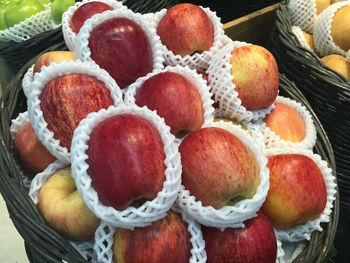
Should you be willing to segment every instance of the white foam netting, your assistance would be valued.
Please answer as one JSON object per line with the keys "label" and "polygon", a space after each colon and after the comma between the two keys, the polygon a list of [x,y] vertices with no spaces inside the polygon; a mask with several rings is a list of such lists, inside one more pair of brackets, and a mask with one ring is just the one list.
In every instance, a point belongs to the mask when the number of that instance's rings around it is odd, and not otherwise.
{"label": "white foam netting", "polygon": [[346,55],[346,58],[349,63],[350,63],[350,50],[349,50]]}
{"label": "white foam netting", "polygon": [[[189,262],[192,263],[205,263],[207,259],[205,248],[205,244],[200,226],[197,222],[192,219],[185,214],[174,204],[171,209],[175,212],[181,214],[183,219],[188,225],[188,231],[191,235],[190,241],[192,245],[191,256]],[[106,223],[102,221],[95,234],[95,246],[94,248],[97,254],[97,258],[99,263],[113,263],[113,251],[112,249],[114,241],[114,236],[116,229],[115,227],[111,226]]]}
{"label": "white foam netting", "polygon": [[53,29],[57,28],[61,25],[56,25],[53,21],[51,13],[51,3],[44,5],[45,9],[42,11],[35,14],[21,22],[9,28],[4,30],[0,30],[0,41],[7,42],[7,41],[22,42],[29,39],[34,36],[40,33]]}
{"label": "white foam netting", "polygon": [[299,256],[306,246],[307,242],[304,240],[302,241],[296,242],[292,242],[284,241],[282,242],[280,241],[284,254],[280,257],[280,259],[278,263],[291,263]]}
{"label": "white foam netting", "polygon": [[305,131],[306,129],[305,138],[300,142],[295,142],[287,141],[283,139],[268,127],[267,127],[265,122],[262,120],[257,121],[257,125],[261,126],[261,130],[264,137],[265,145],[266,149],[286,147],[292,147],[304,149],[312,149],[316,143],[317,135],[316,129],[311,115],[307,108],[298,102],[292,99],[286,97],[278,96],[276,102],[282,103],[294,109],[301,117],[305,125]]}
{"label": "white foam netting", "polygon": [[347,51],[342,49],[334,43],[333,38],[331,34],[331,27],[335,13],[342,7],[345,6],[350,5],[350,1],[341,1],[343,2],[338,2],[331,5],[326,8],[318,17],[315,22],[315,25],[313,33],[314,37],[314,44],[321,57],[331,54],[339,54],[345,56]]}
{"label": "white foam netting", "polygon": [[247,43],[238,41],[233,41],[227,38],[226,37],[227,44],[220,49],[212,58],[206,72],[208,75],[211,91],[214,95],[214,100],[218,103],[219,107],[220,115],[226,118],[235,120],[239,122],[257,120],[264,117],[267,114],[273,109],[274,105],[269,107],[252,111],[248,111],[241,103],[241,101],[238,97],[238,94],[235,90],[235,84],[232,82],[234,77],[231,73],[232,66],[230,62],[231,56],[231,52],[235,49],[244,46],[251,45]]}
{"label": "white foam netting", "polygon": [[292,25],[297,26],[298,26],[304,31],[311,34],[313,33],[314,26],[316,17],[317,17],[315,0],[290,0],[288,4],[288,8]]}
{"label": "white foam netting", "polygon": [[75,42],[77,37],[76,33],[73,32],[70,27],[70,21],[75,11],[82,5],[89,2],[100,2],[105,3],[109,5],[114,9],[126,9],[127,7],[123,5],[121,1],[113,0],[84,0],[80,2],[76,2],[75,5],[71,6],[63,13],[62,18],[62,31],[65,42],[69,50],[74,51],[75,47]]}
{"label": "white foam netting", "polygon": [[27,99],[29,98],[30,90],[29,85],[30,87],[30,84],[33,80],[33,73],[35,64],[32,65],[32,66],[28,68],[28,69],[24,75],[22,81],[22,88],[25,95]]}
{"label": "white foam netting", "polygon": [[123,17],[128,18],[132,20],[140,26],[145,33],[148,38],[152,50],[153,60],[153,70],[158,69],[162,69],[164,60],[162,52],[161,44],[158,34],[157,36],[153,26],[150,26],[150,22],[142,15],[138,13],[135,13],[128,9],[116,9],[112,11],[106,11],[100,14],[96,14],[85,22],[78,35],[76,41],[75,49],[76,57],[84,61],[94,62],[95,63],[91,57],[91,52],[89,46],[88,47],[90,34],[95,27],[107,20],[118,17]]}
{"label": "white foam netting", "polygon": [[311,220],[302,225],[298,225],[294,227],[288,229],[282,230],[275,230],[278,239],[282,241],[295,242],[306,240],[309,240],[311,235],[313,231],[322,231],[321,223],[325,223],[329,222],[335,198],[336,192],[336,187],[335,178],[332,173],[332,169],[328,165],[326,161],[322,160],[321,156],[317,154],[312,152],[311,150],[303,149],[290,148],[286,147],[287,148],[277,148],[266,150],[266,155],[269,156],[281,154],[299,154],[304,155],[308,157],[313,160],[320,169],[324,179],[326,187],[327,195],[327,200],[326,205],[324,210],[321,214],[317,219]]}
{"label": "white foam netting", "polygon": [[261,147],[259,147],[259,143],[250,135],[248,130],[243,130],[240,126],[224,121],[218,121],[204,126],[207,127],[217,127],[222,128],[232,133],[236,136],[248,147],[255,157],[258,163],[260,170],[260,183],[253,198],[242,200],[231,206],[225,206],[219,209],[216,209],[211,206],[203,206],[201,201],[196,201],[195,196],[191,195],[189,191],[182,185],[176,202],[181,209],[189,216],[203,225],[211,227],[216,227],[222,229],[222,230],[228,227],[244,227],[244,221],[249,219],[257,215],[256,213],[260,208],[266,198],[269,187],[269,171],[267,167],[267,159]]}
{"label": "white foam netting", "polygon": [[[84,119],[80,123],[74,134],[72,142],[71,153],[73,177],[75,178],[77,187],[88,207],[101,219],[112,226],[132,229],[135,227],[140,227],[149,225],[153,222],[165,216],[167,212],[173,204],[177,196],[181,182],[181,177],[182,169],[180,155],[178,151],[178,146],[175,142],[175,138],[170,132],[170,128],[165,124],[164,119],[159,117],[154,111],[150,111],[146,106],[141,108],[134,105],[122,105],[115,107],[111,106],[107,110],[103,109],[96,113],[91,113]],[[120,211],[110,206],[106,206],[99,201],[98,195],[92,186],[92,181],[87,171],[89,167],[86,161],[89,158],[85,152],[88,147],[89,135],[99,122],[107,118],[115,115],[124,113],[137,115],[151,122],[158,131],[164,145],[165,159],[165,181],[161,190],[155,199],[146,202],[138,208],[130,207]]]}
{"label": "white foam netting", "polygon": [[292,31],[299,41],[302,47],[307,49],[313,52],[314,52],[310,46],[307,42],[303,33],[300,27],[298,26],[292,26],[291,31],[292,29]]}
{"label": "white foam netting", "polygon": [[41,142],[50,152],[54,156],[58,159],[67,163],[70,163],[70,153],[68,149],[60,145],[60,141],[54,138],[54,133],[47,128],[47,123],[43,115],[40,104],[40,96],[42,91],[49,82],[57,77],[72,74],[86,74],[94,77],[104,83],[106,87],[110,92],[111,97],[115,105],[123,103],[122,94],[120,89],[114,79],[104,70],[94,63],[75,61],[62,61],[58,63],[52,62],[48,67],[44,66],[39,73],[34,74],[34,79],[27,88],[31,90],[29,99],[28,100],[28,109],[29,117],[35,132]]}
{"label": "white foam netting", "polygon": [[[212,47],[208,50],[201,53],[196,53],[182,57],[179,55],[175,55],[172,51],[167,49],[165,45],[161,44],[166,65],[174,66],[177,65],[187,66],[200,71],[204,71],[208,68],[211,57],[219,50],[221,46],[222,38],[224,35],[223,26],[219,18],[216,14],[216,12],[212,11],[207,7],[198,6],[207,14],[213,25],[214,29],[214,41]],[[166,13],[168,9],[163,9],[154,14],[153,20],[154,24],[155,31],[160,21]]]}
{"label": "white foam netting", "polygon": [[[29,196],[34,203],[36,206],[38,202],[38,196],[41,188],[46,181],[54,174],[60,169],[65,167],[68,165],[67,164],[61,161],[57,160],[56,161],[52,163],[42,172],[36,175],[32,181],[30,187],[29,192]],[[86,259],[90,259],[96,257],[94,254],[93,248],[94,244],[93,240],[89,241],[81,242],[77,242],[69,241],[72,246]]]}

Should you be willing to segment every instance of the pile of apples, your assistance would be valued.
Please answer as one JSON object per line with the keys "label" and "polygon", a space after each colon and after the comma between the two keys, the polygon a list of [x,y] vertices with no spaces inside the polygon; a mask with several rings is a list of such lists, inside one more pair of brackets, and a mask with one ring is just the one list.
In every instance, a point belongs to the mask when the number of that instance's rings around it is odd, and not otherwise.
{"label": "pile of apples", "polygon": [[[112,229],[104,238],[108,244],[103,250],[108,256],[98,255],[99,260],[105,262],[260,262],[277,262],[281,254],[278,250],[278,231],[291,231],[321,218],[325,222],[334,198],[334,179],[328,166],[310,150],[294,145],[308,137],[307,123],[298,109],[282,101],[277,103],[279,79],[277,63],[271,53],[261,46],[245,44],[224,55],[230,58],[220,69],[227,71],[227,76],[217,76],[214,71],[203,71],[203,65],[213,65],[226,49],[225,45],[233,42],[223,36],[216,37],[222,26],[216,27],[204,8],[191,4],[179,4],[163,12],[163,16],[155,23],[127,9],[114,9],[101,1],[85,1],[76,11],[69,22],[77,33],[75,51],[54,51],[43,54],[23,77],[23,88],[28,100],[28,111],[13,121],[12,130],[15,152],[26,176],[32,180],[29,193],[49,226],[71,241],[80,242],[90,241],[95,237],[95,248],[103,244],[96,234],[105,228]],[[267,127],[282,140],[290,142],[289,147],[270,148],[261,130]],[[217,216],[236,219],[223,225],[200,214],[209,211]],[[168,66],[164,57],[170,54],[183,63],[191,61],[190,65]],[[245,110],[237,123],[233,113],[238,106]],[[261,118],[243,119],[256,111],[265,112]],[[227,97],[220,93],[219,83],[228,84]],[[193,55],[198,59],[199,69],[193,66]],[[302,233],[302,240],[311,233]],[[216,42],[222,43],[218,48],[213,47]]]}

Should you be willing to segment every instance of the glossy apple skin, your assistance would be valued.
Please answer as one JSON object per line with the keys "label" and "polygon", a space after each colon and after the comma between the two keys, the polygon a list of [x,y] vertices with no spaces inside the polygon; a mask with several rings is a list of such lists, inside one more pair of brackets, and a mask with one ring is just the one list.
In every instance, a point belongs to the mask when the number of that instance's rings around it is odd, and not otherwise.
{"label": "glossy apple skin", "polygon": [[51,51],[43,54],[39,57],[34,66],[33,73],[36,73],[41,71],[41,67],[44,66],[48,66],[51,64],[50,63],[54,62],[58,63],[62,61],[67,61],[67,62],[71,60],[75,61],[76,60],[75,53],[71,51]]}
{"label": "glossy apple skin", "polygon": [[104,205],[113,207],[118,210],[122,210],[128,207],[134,201],[154,199],[158,193],[163,187],[165,167],[164,161],[165,159],[164,147],[157,129],[147,120],[138,116],[130,114],[120,114],[106,119],[97,125],[91,133],[87,153],[88,157],[87,162],[89,165],[88,173],[92,180],[92,185],[98,194],[100,200]]}
{"label": "glossy apple skin", "polygon": [[32,126],[31,123],[28,123],[19,130],[16,134],[14,138],[14,148],[16,152],[22,166],[31,178],[32,178],[38,173],[43,171],[50,164],[56,160],[56,158],[50,154],[50,153],[42,144],[36,135]]}
{"label": "glossy apple skin", "polygon": [[233,134],[223,129],[214,127],[204,128],[188,135],[182,142],[179,147],[183,171],[182,176],[182,183],[191,195],[195,196],[197,201],[201,201],[204,206],[212,206],[217,209],[221,208],[235,198],[251,198],[255,193],[260,181],[260,171],[259,166],[253,154],[246,145]]}
{"label": "glossy apple skin", "polygon": [[188,3],[181,3],[170,8],[157,25],[157,32],[163,44],[176,55],[184,56],[192,54],[196,52],[201,53],[208,50],[212,47],[214,40],[214,27],[209,17],[199,6]]}
{"label": "glossy apple skin", "polygon": [[235,263],[239,262],[250,263],[275,263],[277,255],[277,243],[275,234],[271,223],[265,215],[259,211],[258,216],[244,222],[245,226],[244,228],[227,228],[223,231],[216,228],[202,226],[203,237],[205,241],[205,247],[207,255],[207,263],[213,263],[219,262],[224,263]]}
{"label": "glossy apple skin", "polygon": [[48,129],[54,133],[54,138],[60,141],[60,145],[64,147],[70,148],[73,135],[75,129],[81,120],[87,116],[91,112],[96,112],[103,108],[107,108],[114,104],[109,91],[105,86],[105,84],[94,77],[84,74],[73,74],[59,77],[58,77],[50,81],[42,91],[40,97],[42,114],[48,125]]}
{"label": "glossy apple skin", "polygon": [[93,1],[84,4],[77,8],[75,12],[73,14],[71,18],[70,25],[71,28],[74,33],[78,34],[85,21],[91,17],[95,14],[101,13],[108,10],[113,10],[113,8],[107,4],[105,3]]}
{"label": "glossy apple skin", "polygon": [[157,110],[158,115],[164,118],[166,124],[171,127],[171,133],[175,135],[181,132],[191,132],[200,129],[204,121],[204,114],[202,100],[198,91],[192,83],[180,74],[173,72],[164,72],[147,79],[137,91],[135,98],[136,104],[141,107],[145,105],[152,110]]}
{"label": "glossy apple skin", "polygon": [[42,5],[40,1],[34,0],[20,0],[9,6],[6,11],[4,15],[4,20],[6,24],[7,27],[9,28],[25,20],[25,19],[30,17],[40,12],[45,10],[44,6]]}
{"label": "glossy apple skin", "polygon": [[93,239],[96,230],[100,223],[100,221],[86,205],[82,199],[75,185],[70,166],[60,169],[45,182],[40,190],[38,197],[38,209],[48,224],[49,225],[64,237],[73,241],[87,241]]}
{"label": "glossy apple skin", "polygon": [[188,263],[191,255],[190,251],[192,248],[190,241],[191,236],[187,229],[188,225],[184,222],[179,214],[169,211],[167,216],[155,222],[151,226],[143,227],[137,227],[133,230],[118,228],[115,233],[113,246],[114,262],[145,263],[161,263],[165,262],[170,263]]}
{"label": "glossy apple skin", "polygon": [[270,188],[266,200],[263,205],[261,210],[270,220],[275,228],[280,229],[285,229],[290,228],[299,224],[303,224],[309,220],[317,218],[324,210],[327,200],[327,193],[325,183],[321,172],[319,168],[313,160],[306,156],[298,154],[281,154],[268,157],[268,167],[270,171]]}
{"label": "glossy apple skin", "polygon": [[276,102],[275,107],[264,119],[267,127],[268,127],[278,135],[279,135],[281,139],[288,141],[295,142],[299,142],[303,141],[306,135],[306,131],[305,124],[298,112],[291,107],[285,104]]}
{"label": "glossy apple skin", "polygon": [[230,61],[232,66],[231,73],[234,77],[233,82],[236,86],[235,90],[238,92],[238,97],[241,101],[242,105],[248,110],[254,110],[268,107],[272,105],[278,95],[279,81],[279,73],[276,61],[272,54],[266,49],[264,47],[256,45],[249,45],[234,49],[231,53],[232,55]]}
{"label": "glossy apple skin", "polygon": [[89,43],[89,47],[91,51],[91,57],[99,66],[107,71],[116,81],[120,88],[124,88],[133,82],[138,78],[145,75],[153,70],[153,57],[151,47],[148,39],[145,33],[139,25],[133,21],[127,18],[113,18],[102,23],[94,28],[90,34]]}

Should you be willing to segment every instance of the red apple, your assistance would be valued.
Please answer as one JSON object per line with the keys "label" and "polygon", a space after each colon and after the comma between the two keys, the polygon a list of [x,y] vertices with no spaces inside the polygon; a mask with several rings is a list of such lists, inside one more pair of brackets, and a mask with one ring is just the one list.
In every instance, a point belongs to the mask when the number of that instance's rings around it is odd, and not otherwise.
{"label": "red apple", "polygon": [[185,187],[197,200],[201,201],[204,206],[212,206],[217,209],[237,200],[249,198],[253,197],[260,182],[260,171],[258,163],[253,154],[245,144],[233,134],[221,128],[210,127],[201,129],[188,135],[182,142],[179,147],[183,171],[182,176],[182,182]]}
{"label": "red apple", "polygon": [[96,230],[99,225],[100,221],[88,208],[82,199],[75,185],[70,166],[68,166],[59,170],[55,173],[45,182],[40,190],[38,197],[38,209],[48,224],[65,238],[75,241],[87,241],[93,239]]}
{"label": "red apple", "polygon": [[233,82],[236,86],[235,90],[236,90],[243,106],[248,110],[254,110],[268,107],[273,104],[278,94],[279,82],[279,73],[276,61],[272,54],[266,49],[264,47],[256,45],[248,45],[234,49],[231,53],[232,55],[230,61],[232,66],[231,73],[234,77]]}
{"label": "red apple", "polygon": [[18,156],[20,162],[22,166],[30,177],[34,177],[38,173],[43,171],[50,164],[55,161],[55,157],[51,155],[49,151],[44,147],[36,135],[32,126],[30,122],[21,128],[16,134],[14,138],[14,148]]}
{"label": "red apple", "polygon": [[136,202],[153,199],[157,196],[158,192],[162,190],[165,179],[165,166],[164,162],[165,158],[164,147],[160,136],[156,128],[147,120],[141,117],[130,114],[120,114],[106,119],[101,122],[95,127],[90,136],[87,153],[88,157],[87,162],[89,164],[88,173],[92,180],[92,185],[97,193],[101,203],[107,206],[111,206],[118,210],[122,210]]}
{"label": "red apple", "polygon": [[69,149],[70,149],[72,137],[75,129],[81,120],[87,116],[91,112],[96,112],[103,108],[107,108],[114,104],[109,91],[106,87],[104,83],[100,81],[95,77],[84,74],[72,74],[55,78],[48,83],[44,88],[40,96],[40,104],[44,118],[48,125],[48,129],[54,133],[54,138],[60,141],[60,145]]}
{"label": "red apple", "polygon": [[274,132],[279,135],[281,139],[288,141],[295,142],[299,142],[303,141],[306,135],[306,131],[305,124],[302,118],[296,110],[291,107],[287,105],[282,103],[276,102],[275,107],[264,119],[266,126],[270,128],[270,130]]}
{"label": "red apple", "polygon": [[155,222],[151,226],[143,227],[137,227],[133,230],[117,228],[114,238],[113,250],[114,262],[145,263],[161,263],[165,262],[170,263],[188,263],[191,255],[191,250],[192,246],[190,242],[191,236],[187,229],[187,223],[183,221],[180,215],[169,210],[167,216]]}
{"label": "red apple", "polygon": [[191,132],[200,129],[204,121],[204,116],[202,100],[196,87],[185,77],[178,73],[172,72],[164,72],[153,76],[146,80],[137,91],[135,98],[136,104],[141,107],[145,105],[152,110],[157,110],[158,115],[164,118],[166,124],[171,127],[171,133],[175,135],[181,132]]}
{"label": "red apple", "polygon": [[91,57],[99,66],[107,71],[116,81],[120,88],[124,88],[133,82],[138,78],[145,75],[153,70],[153,59],[152,52],[149,40],[142,28],[136,23],[130,19],[121,17],[110,19],[96,26],[91,32],[88,44],[91,52]]}
{"label": "red apple", "polygon": [[74,12],[71,18],[70,25],[70,27],[74,33],[78,34],[85,21],[91,17],[95,14],[101,13],[107,10],[113,10],[113,8],[107,4],[102,2],[92,1],[84,4],[78,7]]}
{"label": "red apple", "polygon": [[214,40],[214,27],[212,22],[204,10],[195,4],[186,3],[182,3],[174,6],[167,10],[166,14],[160,20],[157,27],[157,33],[159,36],[162,43],[176,55],[184,56],[192,54],[196,52],[201,53],[208,50],[212,47]]}
{"label": "red apple", "polygon": [[278,229],[286,229],[301,224],[303,224],[310,220],[316,219],[323,211],[326,205],[327,199],[327,192],[323,176],[317,164],[310,158],[304,155],[298,154],[280,154],[268,157],[268,167],[270,171],[270,188],[266,200],[262,206],[262,210],[266,216],[270,219],[274,227]]}
{"label": "red apple", "polygon": [[33,73],[40,72],[42,66],[49,66],[51,62],[55,62],[58,63],[61,61],[67,61],[67,62],[71,60],[75,61],[76,60],[75,53],[71,51],[51,51],[43,54],[39,57],[34,66],[34,68]]}
{"label": "red apple", "polygon": [[275,234],[271,223],[263,213],[257,212],[258,216],[244,222],[245,226],[244,228],[227,228],[223,231],[216,228],[202,226],[203,237],[205,241],[205,247],[207,254],[207,262],[209,263],[213,262],[228,263],[233,262],[256,263],[256,262],[263,263],[275,263],[277,256],[277,243]]}

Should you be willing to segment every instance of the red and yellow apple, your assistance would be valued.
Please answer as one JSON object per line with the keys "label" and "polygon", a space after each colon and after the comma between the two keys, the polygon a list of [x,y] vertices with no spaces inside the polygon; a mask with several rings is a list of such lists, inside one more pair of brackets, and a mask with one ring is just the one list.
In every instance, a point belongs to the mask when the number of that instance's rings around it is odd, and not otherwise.
{"label": "red and yellow apple", "polygon": [[260,169],[256,158],[246,145],[237,137],[233,134],[221,128],[211,127],[201,129],[188,135],[182,142],[179,147],[183,171],[182,176],[182,183],[191,195],[195,196],[197,201],[201,201],[204,206],[212,206],[217,209],[241,199],[247,199],[253,197],[260,182]]}
{"label": "red and yellow apple", "polygon": [[180,215],[169,210],[167,216],[155,222],[153,222],[151,226],[143,227],[137,227],[133,230],[120,228],[117,228],[114,238],[113,250],[114,262],[145,263],[161,263],[165,262],[170,263],[188,263],[191,255],[192,246],[190,242],[191,236],[187,229],[187,223],[183,221]]}
{"label": "red and yellow apple", "polygon": [[43,216],[48,225],[54,229],[64,237],[73,241],[87,241],[93,239],[96,230],[99,225],[100,221],[88,208],[82,199],[76,187],[70,166],[58,170],[45,182],[40,190],[38,197],[38,210]]}
{"label": "red and yellow apple", "polygon": [[51,64],[50,63],[54,62],[58,63],[62,61],[67,61],[67,62],[71,60],[75,61],[76,60],[75,53],[71,51],[48,51],[50,52],[46,52],[39,57],[35,63],[33,71],[33,73],[40,72],[42,66],[48,66]]}
{"label": "red and yellow apple", "polygon": [[266,200],[263,205],[261,210],[270,220],[275,228],[280,229],[286,229],[301,224],[303,224],[310,220],[316,219],[324,210],[327,200],[327,193],[324,179],[320,169],[312,159],[302,154],[280,154],[268,156],[268,164],[267,166],[270,171],[270,188]]}

